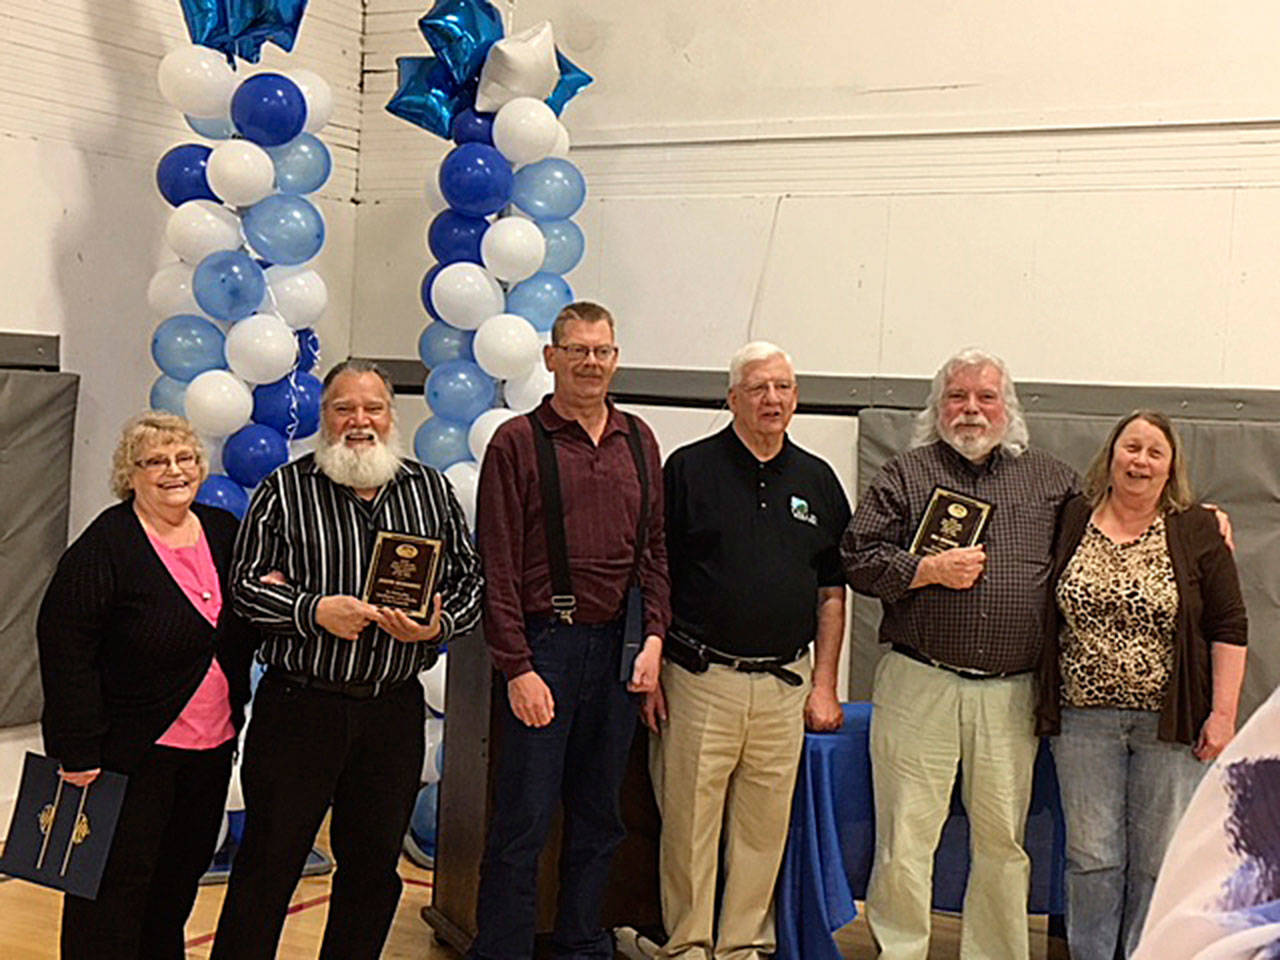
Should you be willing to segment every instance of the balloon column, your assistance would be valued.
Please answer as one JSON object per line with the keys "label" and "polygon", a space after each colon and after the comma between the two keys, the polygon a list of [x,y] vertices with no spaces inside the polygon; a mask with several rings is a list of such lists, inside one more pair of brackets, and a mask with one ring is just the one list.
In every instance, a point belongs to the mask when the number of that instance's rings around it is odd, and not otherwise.
{"label": "balloon column", "polygon": [[162,372],[151,388],[150,406],[185,415],[210,446],[215,467],[196,499],[243,515],[250,489],[290,457],[290,445],[317,432],[321,383],[311,372],[317,363],[319,343],[313,327],[327,308],[327,290],[323,278],[309,265],[324,245],[325,225],[320,212],[306,196],[323,187],[332,169],[329,151],[316,135],[332,112],[332,91],[322,78],[306,69],[236,75],[236,56],[255,62],[265,41],[291,50],[306,0],[181,0],[193,44],[170,51],[161,61],[158,74],[160,92],[202,139],[172,147],[158,162],[155,182],[171,210],[165,231],[166,243],[177,259],[160,267],[149,284],[148,303],[162,319],[152,337],[152,356]]}
{"label": "balloon column", "polygon": [[488,0],[439,0],[417,23],[435,56],[399,57],[397,91],[386,107],[391,113],[455,143],[434,174],[448,207],[433,218],[425,231],[426,246],[435,260],[423,277],[419,295],[430,320],[419,338],[418,351],[428,372],[424,392],[431,415],[417,430],[414,443],[417,459],[444,472],[474,525],[478,463],[491,436],[504,420],[533,409],[551,388],[550,374],[542,366],[542,350],[557,312],[574,298],[565,276],[582,258],[585,238],[572,218],[585,200],[585,179],[568,157],[569,134],[558,118],[566,103],[592,79],[557,50],[549,22],[504,38],[501,16]]}

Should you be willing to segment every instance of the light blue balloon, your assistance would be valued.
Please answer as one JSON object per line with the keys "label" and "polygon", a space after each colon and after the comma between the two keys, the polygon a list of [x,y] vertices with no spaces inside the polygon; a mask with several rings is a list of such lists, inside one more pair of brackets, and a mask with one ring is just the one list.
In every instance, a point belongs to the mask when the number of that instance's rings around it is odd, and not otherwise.
{"label": "light blue balloon", "polygon": [[169,317],[159,325],[153,333],[151,351],[155,362],[165,374],[184,385],[200,373],[225,367],[224,348],[225,337],[217,326],[205,318],[192,314],[180,314]]}
{"label": "light blue balloon", "polygon": [[266,291],[266,282],[264,270],[244,250],[227,250],[211,253],[199,263],[193,275],[192,288],[197,303],[204,312],[218,320],[237,321],[254,313],[261,304]]}
{"label": "light blue balloon", "polygon": [[419,338],[418,344],[419,354],[424,366],[430,369],[451,360],[474,360],[473,348],[474,332],[461,330],[441,321],[433,321],[424,328]]}
{"label": "light blue balloon", "polygon": [[415,433],[414,448],[418,461],[441,471],[456,463],[471,458],[468,442],[469,425],[437,415],[423,422]]}
{"label": "light blue balloon", "polygon": [[424,392],[431,410],[437,416],[466,425],[492,406],[496,393],[496,382],[474,362],[459,359],[445,362],[433,368],[426,381]]}
{"label": "light blue balloon", "polygon": [[303,197],[278,193],[267,197],[244,212],[242,220],[246,239],[256,252],[270,263],[280,265],[297,265],[308,261],[318,253],[324,243],[325,225],[320,212]]}
{"label": "light blue balloon", "polygon": [[198,134],[209,139],[222,140],[231,138],[236,132],[235,128],[230,116],[203,118],[185,115],[186,122],[191,129]]}
{"label": "light blue balloon", "polygon": [[539,221],[568,219],[583,205],[586,193],[585,181],[580,171],[568,160],[557,157],[549,157],[541,161],[524,166],[515,173],[512,199],[519,208]]}
{"label": "light blue balloon", "polygon": [[561,309],[573,301],[573,293],[568,283],[559,275],[540,271],[513,287],[508,293],[506,299],[506,312],[516,314],[525,318],[540,332],[549,331]]}
{"label": "light blue balloon", "polygon": [[544,272],[563,275],[571,271],[581,261],[585,247],[585,239],[582,231],[573,220],[550,220],[537,223],[546,240],[546,253],[540,269]]}
{"label": "light blue balloon", "polygon": [[307,194],[318,190],[328,179],[332,166],[331,156],[323,142],[310,133],[302,133],[284,145],[267,149],[275,166],[277,190],[286,194]]}
{"label": "light blue balloon", "polygon": [[175,379],[166,374],[161,374],[152,385],[149,397],[149,407],[154,410],[164,411],[185,417],[185,397],[186,383]]}

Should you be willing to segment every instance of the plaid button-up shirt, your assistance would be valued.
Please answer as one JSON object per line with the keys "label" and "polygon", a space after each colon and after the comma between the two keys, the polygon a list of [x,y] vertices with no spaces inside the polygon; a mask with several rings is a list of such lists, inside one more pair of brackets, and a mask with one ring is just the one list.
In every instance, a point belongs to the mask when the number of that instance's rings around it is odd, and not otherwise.
{"label": "plaid button-up shirt", "polygon": [[[1035,666],[1046,621],[1054,532],[1060,508],[1078,489],[1078,477],[1071,468],[1046,453],[1033,448],[1014,458],[998,448],[982,463],[974,464],[941,441],[897,455],[884,466],[860,501],[841,542],[842,557],[852,589],[883,601],[880,642],[906,644],[934,659],[953,666],[986,672],[1023,671]],[[961,591],[938,585],[909,589],[920,559],[907,550],[936,485],[995,504],[983,538],[987,557],[985,571],[973,587]]]}

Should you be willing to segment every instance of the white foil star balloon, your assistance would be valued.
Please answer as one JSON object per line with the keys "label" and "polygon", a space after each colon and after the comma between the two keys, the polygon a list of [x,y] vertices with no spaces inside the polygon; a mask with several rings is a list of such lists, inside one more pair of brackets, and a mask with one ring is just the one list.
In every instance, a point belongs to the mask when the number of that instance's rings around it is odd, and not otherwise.
{"label": "white foil star balloon", "polygon": [[550,95],[559,79],[552,28],[549,22],[543,21],[534,26],[498,41],[491,47],[480,75],[475,109],[480,112],[493,112],[515,97],[531,97],[541,101]]}

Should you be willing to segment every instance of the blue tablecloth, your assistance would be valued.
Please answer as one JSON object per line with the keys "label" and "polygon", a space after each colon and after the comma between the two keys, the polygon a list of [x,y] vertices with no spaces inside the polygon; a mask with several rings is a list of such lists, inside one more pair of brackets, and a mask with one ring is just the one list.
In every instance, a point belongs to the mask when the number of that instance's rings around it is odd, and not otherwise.
{"label": "blue tablecloth", "polygon": [[[777,960],[841,960],[831,934],[857,917],[856,899],[864,899],[873,856],[875,829],[869,749],[870,703],[844,703],[845,724],[838,733],[806,735],[794,797],[788,841],[779,878],[777,897]],[[1064,830],[1055,770],[1047,742],[1043,742],[1036,761],[1033,792],[1025,842],[1032,861],[1030,912],[1059,914],[1063,913]],[[968,869],[968,827],[960,799],[958,782],[935,862],[933,903],[937,910],[960,910]]]}

